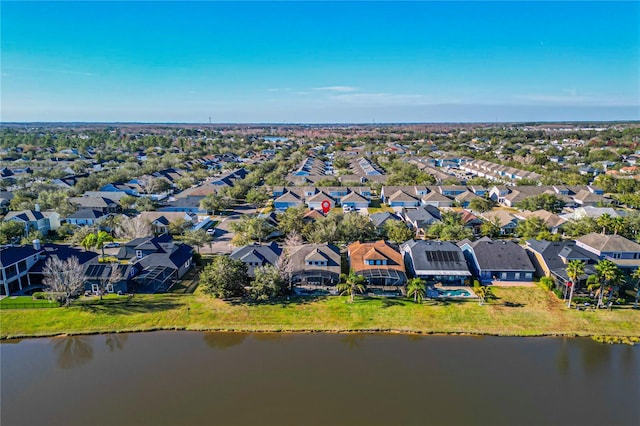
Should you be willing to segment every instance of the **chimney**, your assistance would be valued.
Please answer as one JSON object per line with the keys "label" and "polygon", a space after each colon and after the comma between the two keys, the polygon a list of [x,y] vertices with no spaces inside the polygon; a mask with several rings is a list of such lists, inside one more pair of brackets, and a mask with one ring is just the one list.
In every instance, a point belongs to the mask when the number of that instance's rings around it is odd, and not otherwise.
{"label": "chimney", "polygon": [[40,206],[37,202],[35,205],[35,210],[36,212],[40,212]]}
{"label": "chimney", "polygon": [[33,239],[33,246],[34,250],[40,250],[41,248],[41,243],[39,239],[35,239],[34,241]]}

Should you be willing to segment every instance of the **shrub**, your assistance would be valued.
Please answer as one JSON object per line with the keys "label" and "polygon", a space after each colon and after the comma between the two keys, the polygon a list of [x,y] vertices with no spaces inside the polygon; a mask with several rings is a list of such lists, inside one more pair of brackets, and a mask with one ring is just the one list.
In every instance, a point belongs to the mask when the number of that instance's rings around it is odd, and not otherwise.
{"label": "shrub", "polygon": [[32,296],[33,299],[36,300],[45,300],[47,297],[46,293],[42,292],[34,292]]}
{"label": "shrub", "polygon": [[202,255],[198,253],[193,253],[192,258],[193,262],[197,265],[199,266],[202,265]]}
{"label": "shrub", "polygon": [[553,288],[554,282],[552,278],[544,276],[540,279],[540,283],[546,290],[550,290]]}
{"label": "shrub", "polygon": [[564,297],[563,292],[561,289],[557,288],[555,289],[553,289],[553,293],[560,299],[562,299]]}

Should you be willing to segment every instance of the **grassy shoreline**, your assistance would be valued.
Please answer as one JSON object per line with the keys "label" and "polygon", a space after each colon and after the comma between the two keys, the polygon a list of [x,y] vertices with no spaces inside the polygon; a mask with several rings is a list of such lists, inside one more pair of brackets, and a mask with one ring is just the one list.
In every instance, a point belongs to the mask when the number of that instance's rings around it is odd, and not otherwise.
{"label": "grassy shoreline", "polygon": [[218,300],[197,292],[192,295],[136,295],[131,301],[124,298],[81,304],[68,308],[40,309],[0,309],[0,340],[65,335],[166,330],[259,332],[366,332],[510,336],[595,336],[640,337],[640,311],[620,308],[612,310],[588,311],[569,310],[551,294],[539,288],[495,288],[496,298],[484,306],[479,306],[476,301],[428,301],[421,305],[403,299],[361,298],[350,304],[344,297],[332,297],[317,299],[294,299],[265,304],[243,304]]}

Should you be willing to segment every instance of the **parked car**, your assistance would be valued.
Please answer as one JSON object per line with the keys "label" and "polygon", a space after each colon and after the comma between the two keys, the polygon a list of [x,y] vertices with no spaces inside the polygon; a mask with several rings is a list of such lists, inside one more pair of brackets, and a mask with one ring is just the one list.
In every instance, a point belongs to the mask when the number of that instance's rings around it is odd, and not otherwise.
{"label": "parked car", "polygon": [[115,248],[120,247],[120,243],[116,242],[110,242],[105,244],[104,243],[104,248]]}

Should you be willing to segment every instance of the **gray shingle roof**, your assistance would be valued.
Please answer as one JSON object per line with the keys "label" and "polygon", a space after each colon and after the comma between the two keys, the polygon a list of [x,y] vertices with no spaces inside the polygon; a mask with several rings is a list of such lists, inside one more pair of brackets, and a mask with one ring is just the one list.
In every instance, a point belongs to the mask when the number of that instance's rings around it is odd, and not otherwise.
{"label": "gray shingle roof", "polygon": [[524,249],[518,245],[510,241],[494,241],[484,238],[473,242],[468,243],[473,250],[479,266],[481,270],[512,271],[527,271],[534,272],[535,269]]}

